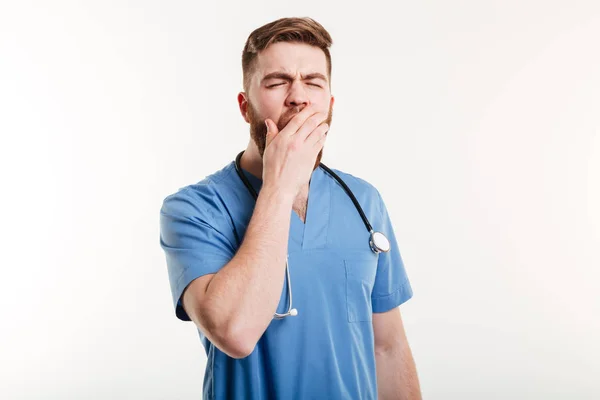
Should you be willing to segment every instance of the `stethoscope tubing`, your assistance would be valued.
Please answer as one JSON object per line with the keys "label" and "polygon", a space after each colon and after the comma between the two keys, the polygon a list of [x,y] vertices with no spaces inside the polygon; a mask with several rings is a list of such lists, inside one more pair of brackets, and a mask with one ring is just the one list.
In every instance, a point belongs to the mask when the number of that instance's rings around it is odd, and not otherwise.
{"label": "stethoscope tubing", "polygon": [[[343,188],[352,201],[360,215],[366,227],[370,234],[370,246],[373,252],[377,253],[389,251],[389,242],[385,236],[380,232],[374,232],[373,229],[359,203],[352,192],[341,178],[336,173],[320,162],[319,166],[337,181]],[[292,296],[291,283],[288,260],[289,256],[286,256],[286,277],[288,289],[288,296],[289,300],[287,312],[282,314],[275,312],[273,319],[283,319],[284,317],[297,315],[297,310],[292,307]],[[241,158],[244,152],[242,150],[236,157],[235,162],[235,166],[237,173],[255,200],[258,200],[258,194],[242,171],[241,166]]]}

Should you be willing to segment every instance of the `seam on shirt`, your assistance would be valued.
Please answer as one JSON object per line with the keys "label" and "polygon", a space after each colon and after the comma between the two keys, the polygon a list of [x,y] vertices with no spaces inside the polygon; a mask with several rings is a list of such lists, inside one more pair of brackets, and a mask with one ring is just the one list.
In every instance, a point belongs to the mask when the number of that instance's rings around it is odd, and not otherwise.
{"label": "seam on shirt", "polygon": [[381,195],[377,189],[376,187],[375,190],[375,191],[378,197],[378,200],[377,204],[381,220],[383,221],[384,219],[382,204],[383,201]]}
{"label": "seam on shirt", "polygon": [[[190,265],[186,265],[181,271],[179,275],[177,276],[176,281],[180,287],[183,282],[183,280],[187,272],[195,266]],[[227,257],[219,256],[217,256],[213,258],[206,258],[202,261],[221,261],[225,260],[226,262],[225,266],[231,259],[227,259]],[[202,275],[201,276],[212,273],[217,273],[215,272],[209,272]]]}
{"label": "seam on shirt", "polygon": [[225,180],[225,178],[229,177],[235,170],[237,174],[237,171],[234,165],[232,168],[232,164],[235,161],[231,161],[223,168],[227,170],[226,171],[225,173],[221,174],[220,179],[208,178],[213,181],[212,182],[216,184],[220,183]]}
{"label": "seam on shirt", "polygon": [[408,277],[407,279],[403,280],[405,281],[400,285],[400,288],[388,294],[377,296],[371,296],[372,299],[380,299],[388,297],[390,297],[401,291],[405,289],[406,286],[409,281]]}
{"label": "seam on shirt", "polygon": [[[200,224],[210,229],[219,234],[222,238],[226,240],[235,255],[236,250],[236,246],[233,245],[227,236],[220,231],[215,228],[214,226],[209,224],[209,223],[199,219],[194,219],[189,217],[185,215],[178,214],[174,214],[162,211],[161,208],[160,214],[167,217],[175,219],[183,219],[194,224]],[[209,221],[214,224],[215,221]]]}

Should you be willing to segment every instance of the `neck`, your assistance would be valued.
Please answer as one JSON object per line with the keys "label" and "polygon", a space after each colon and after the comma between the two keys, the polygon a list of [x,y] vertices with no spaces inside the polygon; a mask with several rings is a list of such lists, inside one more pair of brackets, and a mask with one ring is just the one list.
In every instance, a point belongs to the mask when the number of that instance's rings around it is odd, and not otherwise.
{"label": "neck", "polygon": [[240,160],[240,167],[247,171],[257,178],[262,180],[263,160],[258,151],[258,149],[251,139],[247,147]]}

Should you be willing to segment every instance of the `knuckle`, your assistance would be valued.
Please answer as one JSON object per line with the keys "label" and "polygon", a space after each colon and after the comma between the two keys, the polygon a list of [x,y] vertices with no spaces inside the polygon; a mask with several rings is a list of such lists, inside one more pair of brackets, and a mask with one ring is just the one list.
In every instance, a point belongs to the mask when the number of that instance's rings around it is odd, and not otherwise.
{"label": "knuckle", "polygon": [[319,116],[315,116],[308,121],[309,127],[313,130],[318,127],[321,121],[318,117]]}
{"label": "knuckle", "polygon": [[298,151],[300,148],[302,143],[298,140],[292,140],[289,145],[289,149],[293,151]]}

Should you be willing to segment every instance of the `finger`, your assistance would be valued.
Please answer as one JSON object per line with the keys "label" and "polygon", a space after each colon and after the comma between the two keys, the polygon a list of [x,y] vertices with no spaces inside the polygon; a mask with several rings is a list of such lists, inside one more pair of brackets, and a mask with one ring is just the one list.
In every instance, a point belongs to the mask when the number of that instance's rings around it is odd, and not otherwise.
{"label": "finger", "polygon": [[279,131],[275,123],[269,119],[265,119],[265,123],[267,128],[266,141],[266,143],[265,148],[269,146],[269,145],[279,132]]}
{"label": "finger", "polygon": [[281,131],[282,133],[290,136],[295,134],[300,128],[308,118],[317,113],[314,109],[312,105],[308,105],[294,116]]}
{"label": "finger", "polygon": [[328,114],[323,112],[319,112],[309,117],[296,133],[297,139],[301,141],[306,139],[327,117]]}
{"label": "finger", "polygon": [[313,149],[315,152],[316,155],[324,146],[328,135],[326,133],[322,135],[321,136],[318,140],[313,147]]}
{"label": "finger", "polygon": [[305,143],[309,146],[314,146],[318,145],[320,141],[324,139],[327,135],[329,129],[329,125],[326,123],[322,123],[322,124],[312,131],[310,135],[307,138]]}

